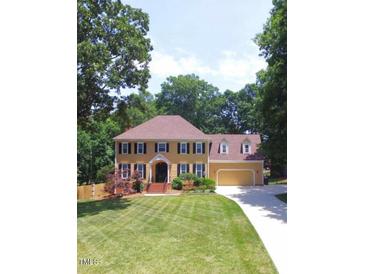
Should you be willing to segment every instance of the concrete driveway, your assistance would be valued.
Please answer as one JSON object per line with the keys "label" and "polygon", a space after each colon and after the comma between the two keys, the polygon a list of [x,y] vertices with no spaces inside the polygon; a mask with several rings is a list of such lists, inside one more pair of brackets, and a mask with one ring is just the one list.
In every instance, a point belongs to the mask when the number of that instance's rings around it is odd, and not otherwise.
{"label": "concrete driveway", "polygon": [[234,201],[240,206],[255,228],[271,257],[280,274],[287,273],[286,269],[287,229],[287,205],[275,197],[275,194],[283,193],[287,191],[286,185],[270,185],[266,186],[246,187],[224,186],[218,186],[216,192]]}

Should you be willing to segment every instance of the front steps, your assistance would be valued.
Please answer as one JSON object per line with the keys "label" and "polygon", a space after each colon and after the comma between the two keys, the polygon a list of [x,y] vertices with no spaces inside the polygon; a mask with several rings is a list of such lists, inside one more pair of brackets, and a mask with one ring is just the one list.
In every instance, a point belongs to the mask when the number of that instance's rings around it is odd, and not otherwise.
{"label": "front steps", "polygon": [[147,188],[147,193],[163,193],[170,192],[171,190],[171,184],[163,183],[150,183]]}

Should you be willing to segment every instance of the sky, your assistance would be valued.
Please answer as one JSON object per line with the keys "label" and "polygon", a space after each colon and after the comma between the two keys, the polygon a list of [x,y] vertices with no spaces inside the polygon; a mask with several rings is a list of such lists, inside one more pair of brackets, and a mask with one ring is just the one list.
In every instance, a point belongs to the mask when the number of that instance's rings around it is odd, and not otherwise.
{"label": "sky", "polygon": [[266,67],[266,63],[263,58],[259,56],[259,50],[252,40],[256,34],[261,32],[269,14],[272,4],[271,0],[147,0],[126,0],[122,3],[128,4],[135,8],[140,8],[150,16],[150,30],[148,35],[151,40],[154,49],[151,53],[152,59],[149,66],[151,75],[147,89],[154,94],[160,92],[160,85],[165,81],[167,77],[194,73],[223,92],[228,89],[235,91],[242,89],[246,84],[255,82],[255,75],[257,71]]}

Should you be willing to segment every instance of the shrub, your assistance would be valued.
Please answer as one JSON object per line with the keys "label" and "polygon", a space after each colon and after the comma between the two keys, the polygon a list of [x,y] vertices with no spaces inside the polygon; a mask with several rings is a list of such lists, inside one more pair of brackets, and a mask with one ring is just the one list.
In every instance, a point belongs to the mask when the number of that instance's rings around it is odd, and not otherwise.
{"label": "shrub", "polygon": [[177,177],[173,179],[172,184],[172,188],[174,189],[181,190],[183,186],[183,182],[181,178]]}
{"label": "shrub", "polygon": [[198,177],[196,177],[194,181],[194,186],[198,187],[203,185],[203,180],[205,179]]}
{"label": "shrub", "polygon": [[203,184],[204,185],[208,187],[211,186],[215,186],[215,181],[211,179],[207,178],[204,178],[202,182]]}
{"label": "shrub", "polygon": [[133,183],[132,188],[136,191],[141,193],[142,191],[143,193],[144,185],[143,181],[138,171],[135,171],[132,175]]}
{"label": "shrub", "polygon": [[184,181],[193,181],[197,178],[195,174],[189,173],[183,173],[179,175],[179,178]]}
{"label": "shrub", "polygon": [[135,191],[141,193],[142,193],[144,189],[144,185],[143,181],[139,180],[135,180],[133,183],[133,186],[132,186]]}
{"label": "shrub", "polygon": [[114,168],[115,168],[114,164],[113,164],[102,167],[98,170],[96,176],[96,181],[99,182],[103,182],[107,181],[107,177],[109,174],[114,172]]}

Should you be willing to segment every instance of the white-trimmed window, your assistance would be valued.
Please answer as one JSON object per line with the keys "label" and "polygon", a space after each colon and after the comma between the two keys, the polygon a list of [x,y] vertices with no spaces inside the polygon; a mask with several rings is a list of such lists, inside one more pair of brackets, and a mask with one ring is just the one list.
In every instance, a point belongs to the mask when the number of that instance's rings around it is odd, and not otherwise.
{"label": "white-trimmed window", "polygon": [[203,154],[203,147],[202,142],[196,142],[196,154]]}
{"label": "white-trimmed window", "polygon": [[251,152],[251,145],[247,143],[244,143],[243,146],[243,150],[244,154],[250,154]]}
{"label": "white-trimmed window", "polygon": [[158,145],[158,152],[167,152],[167,146],[166,142],[159,142]]}
{"label": "white-trimmed window", "polygon": [[122,145],[122,154],[128,154],[129,152],[129,144],[127,142],[123,142]]}
{"label": "white-trimmed window", "polygon": [[201,177],[203,177],[203,164],[196,164],[195,167],[195,172],[196,176]]}
{"label": "white-trimmed window", "polygon": [[128,164],[126,163],[122,163],[121,166],[121,176],[123,179],[127,179],[128,177],[129,172],[128,171]]}
{"label": "white-trimmed window", "polygon": [[187,154],[187,142],[181,142],[180,145],[180,153],[183,154]]}
{"label": "white-trimmed window", "polygon": [[228,154],[228,143],[223,142],[223,143],[220,144],[220,153],[223,154]]}
{"label": "white-trimmed window", "polygon": [[139,173],[141,178],[144,178],[144,164],[140,163],[137,163],[137,170]]}
{"label": "white-trimmed window", "polygon": [[138,144],[137,142],[137,154],[144,154],[144,143],[143,142],[139,142]]}
{"label": "white-trimmed window", "polygon": [[180,174],[187,173],[188,168],[188,164],[187,163],[183,163],[181,164],[180,165]]}

